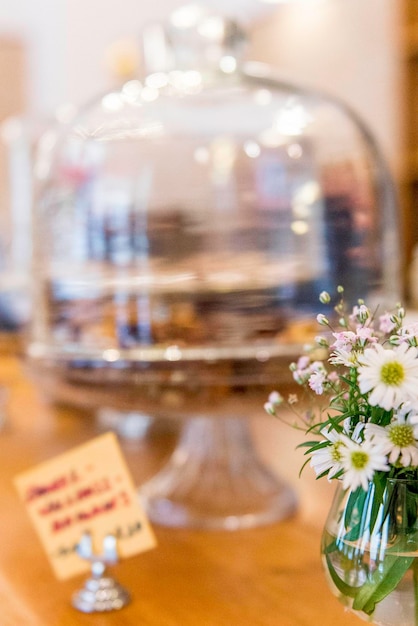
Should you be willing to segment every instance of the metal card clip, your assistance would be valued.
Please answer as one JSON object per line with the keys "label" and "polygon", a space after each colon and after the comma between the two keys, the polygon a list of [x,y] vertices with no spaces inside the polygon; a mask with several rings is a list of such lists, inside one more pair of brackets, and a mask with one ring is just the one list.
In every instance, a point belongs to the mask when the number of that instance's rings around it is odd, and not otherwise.
{"label": "metal card clip", "polygon": [[91,563],[91,577],[86,580],[83,588],[74,594],[72,600],[73,607],[85,613],[113,611],[121,609],[129,603],[131,598],[129,592],[124,588],[112,577],[105,575],[106,566],[116,564],[118,560],[116,538],[112,535],[105,536],[103,543],[103,549],[101,554],[94,554],[92,539],[90,533],[84,533],[77,547],[77,552],[81,558],[85,559]]}

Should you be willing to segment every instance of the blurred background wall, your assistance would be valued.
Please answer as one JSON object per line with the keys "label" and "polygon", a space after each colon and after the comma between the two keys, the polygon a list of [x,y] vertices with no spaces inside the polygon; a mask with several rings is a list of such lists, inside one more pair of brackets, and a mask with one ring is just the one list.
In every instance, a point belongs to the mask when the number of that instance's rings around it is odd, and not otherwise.
{"label": "blurred background wall", "polygon": [[[393,167],[399,169],[402,134],[402,48],[400,40],[402,16],[402,2],[394,0],[295,0],[270,5],[256,0],[206,0],[207,4],[239,18],[247,25],[251,38],[250,58],[273,64],[285,78],[315,86],[341,97],[355,109],[372,127]],[[59,105],[69,102],[79,104],[109,88],[115,78],[115,55],[133,54],[142,26],[148,21],[164,17],[171,9],[185,3],[174,0],[153,0],[149,2],[134,0],[26,0],[0,0],[0,36],[8,46],[20,44],[22,49],[13,63],[1,63],[0,68],[1,94],[10,103],[6,107],[0,101],[0,115],[7,114],[13,106],[18,110],[25,109],[29,114],[47,116]]]}
{"label": "blurred background wall", "polygon": [[394,170],[398,173],[402,166],[401,148],[403,139],[403,101],[402,3],[398,0],[325,0],[321,2],[295,2],[277,6],[276,11],[256,27],[253,34],[253,55],[279,68],[281,73],[290,80],[296,80],[340,97],[363,117],[375,134]]}
{"label": "blurred background wall", "polygon": [[[204,0],[208,6],[235,17],[246,25],[251,40],[247,58],[270,63],[284,79],[317,88],[342,99],[366,121],[379,143],[401,190],[403,189],[405,164],[405,139],[409,132],[405,125],[404,0],[279,0],[270,3],[260,0]],[[185,3],[180,0],[105,0],[0,0],[0,121],[14,113],[23,114],[30,120],[48,120],[61,105],[69,103],[78,106],[111,87],[116,82],[140,69],[139,39],[142,28],[147,22],[165,17],[171,10]],[[414,236],[413,213],[410,208],[405,222],[407,256],[411,254]]]}

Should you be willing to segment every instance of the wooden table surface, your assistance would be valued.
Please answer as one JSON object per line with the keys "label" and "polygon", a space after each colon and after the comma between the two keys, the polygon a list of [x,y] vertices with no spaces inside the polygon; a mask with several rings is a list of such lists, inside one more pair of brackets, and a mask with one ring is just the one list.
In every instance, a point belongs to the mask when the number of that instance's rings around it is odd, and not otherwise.
{"label": "wooden table surface", "polygon": [[[255,439],[262,455],[281,476],[293,484],[299,498],[298,513],[291,519],[265,527],[231,532],[178,530],[154,526],[158,542],[158,548],[119,563],[113,571],[114,576],[132,593],[133,602],[119,612],[84,615],[71,607],[71,596],[83,583],[83,576],[63,582],[55,579],[37,536],[12,484],[14,475],[99,434],[98,426],[93,417],[73,409],[50,406],[26,375],[20,362],[13,353],[0,354],[0,383],[7,389],[6,421],[0,433],[0,489],[1,501],[0,528],[0,626],[333,626],[348,626],[362,623],[357,617],[349,614],[329,592],[320,564],[319,548],[322,525],[332,496],[333,486],[324,481],[316,481],[309,469],[298,479],[301,457],[294,449],[297,440],[294,432],[261,413],[252,424]],[[135,442],[120,441],[131,471],[138,484],[153,473],[163,462],[173,444],[171,435],[161,433]]]}

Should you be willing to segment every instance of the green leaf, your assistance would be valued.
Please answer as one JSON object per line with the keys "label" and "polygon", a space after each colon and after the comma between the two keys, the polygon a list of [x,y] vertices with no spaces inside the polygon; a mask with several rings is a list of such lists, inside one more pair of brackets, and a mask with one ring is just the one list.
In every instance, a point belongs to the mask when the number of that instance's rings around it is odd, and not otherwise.
{"label": "green leaf", "polygon": [[315,442],[315,445],[312,445],[304,454],[306,455],[318,450],[329,447],[331,444],[331,442],[329,441],[324,441],[322,442]]}
{"label": "green leaf", "polygon": [[353,526],[344,536],[344,541],[347,542],[357,541],[361,536],[364,532],[364,524],[359,522],[359,523]]}
{"label": "green leaf", "polygon": [[395,589],[407,571],[414,561],[414,557],[398,556],[393,556],[387,555],[384,560],[382,569],[378,569],[372,574],[370,578],[359,590],[353,602],[353,609],[361,611],[369,615],[373,613],[375,606]]}
{"label": "green leaf", "polygon": [[[376,472],[373,479],[374,486],[374,490],[371,510],[370,517],[370,523],[369,521],[371,532],[374,528],[382,505],[384,501],[384,496],[387,479],[386,475],[381,472]],[[380,521],[382,525],[386,516],[386,511],[383,517]]]}
{"label": "green leaf", "polygon": [[303,471],[308,463],[309,463],[310,459],[308,458],[303,464],[299,472],[299,477],[301,476]]}
{"label": "green leaf", "polygon": [[314,440],[316,441],[306,441],[301,443],[296,446],[296,450],[297,449],[305,447],[310,447],[315,445],[318,444],[318,440]]}
{"label": "green leaf", "polygon": [[[344,523],[346,528],[350,528],[353,523],[353,517],[354,513],[358,514],[358,511],[363,509],[364,504],[367,494],[362,488],[363,487],[358,487],[356,490],[350,493],[344,513]],[[355,520],[353,524],[356,524]]]}
{"label": "green leaf", "polygon": [[344,596],[351,597],[355,597],[358,592],[358,588],[353,587],[344,582],[338,575],[329,557],[328,553],[325,553],[326,562],[328,571],[333,582],[337,588]]}

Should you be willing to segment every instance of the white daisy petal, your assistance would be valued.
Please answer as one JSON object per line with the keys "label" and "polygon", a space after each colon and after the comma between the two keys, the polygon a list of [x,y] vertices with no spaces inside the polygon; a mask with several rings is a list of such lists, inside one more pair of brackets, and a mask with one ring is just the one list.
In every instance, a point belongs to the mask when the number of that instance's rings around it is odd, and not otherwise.
{"label": "white daisy petal", "polygon": [[341,459],[342,448],[345,448],[345,443],[348,438],[340,434],[335,429],[324,428],[322,432],[330,443],[330,445],[319,449],[313,452],[311,456],[310,465],[318,476],[328,471],[328,479],[330,479],[342,470]]}

